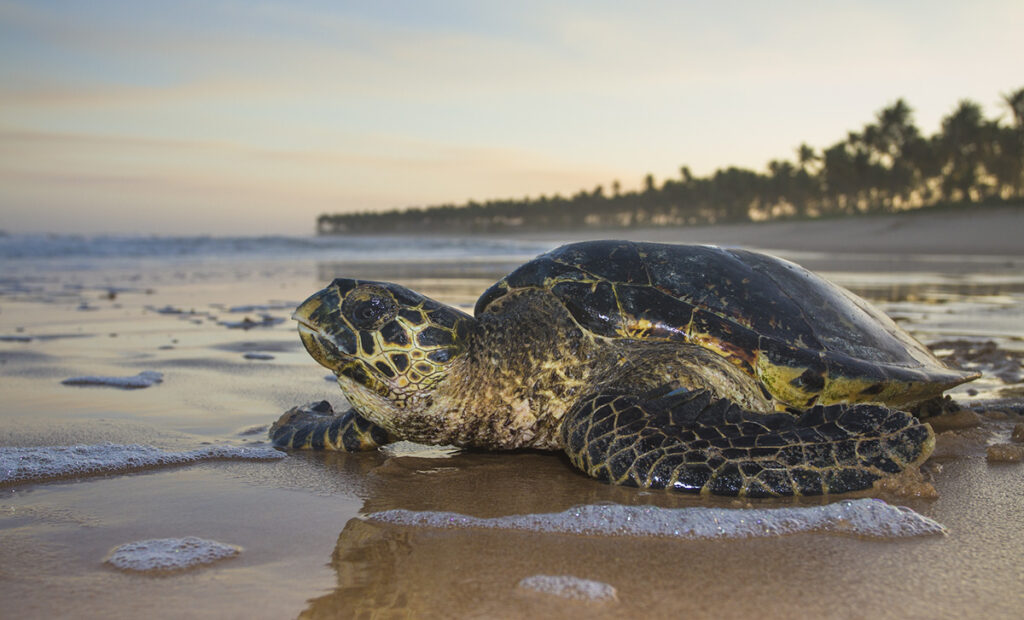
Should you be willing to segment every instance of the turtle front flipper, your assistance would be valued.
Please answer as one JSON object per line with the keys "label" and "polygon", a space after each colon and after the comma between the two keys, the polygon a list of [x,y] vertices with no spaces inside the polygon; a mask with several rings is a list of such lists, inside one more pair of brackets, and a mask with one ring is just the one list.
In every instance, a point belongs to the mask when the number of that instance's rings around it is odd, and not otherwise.
{"label": "turtle front flipper", "polygon": [[869,404],[816,406],[799,417],[786,414],[766,414],[747,411],[726,400],[716,400],[705,390],[649,397],[615,394],[596,394],[581,401],[567,415],[561,429],[563,444],[574,465],[597,479],[622,485],[724,495],[756,497],[840,493],[868,488],[879,479],[925,461],[935,445],[932,430],[907,413]]}
{"label": "turtle front flipper", "polygon": [[340,415],[335,414],[327,400],[299,407],[294,407],[283,414],[271,427],[269,431],[270,439],[275,447],[293,449],[333,450],[351,452],[372,450],[389,442],[388,432],[362,417],[353,408]]}

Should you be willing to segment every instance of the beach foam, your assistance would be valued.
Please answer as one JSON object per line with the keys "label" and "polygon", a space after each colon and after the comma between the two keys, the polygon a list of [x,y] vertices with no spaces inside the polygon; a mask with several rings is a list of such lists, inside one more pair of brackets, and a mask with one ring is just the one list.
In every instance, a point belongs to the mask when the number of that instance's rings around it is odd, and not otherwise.
{"label": "beach foam", "polygon": [[583,505],[558,513],[517,515],[494,518],[481,518],[450,512],[391,510],[368,514],[367,519],[397,524],[443,528],[476,528],[522,530],[589,535],[622,536],[654,536],[697,539],[764,537],[805,532],[822,532],[881,538],[920,536],[946,533],[944,526],[905,507],[893,506],[875,498],[842,501],[822,506],[766,509],[733,509],[700,507],[675,509],[607,504]]}
{"label": "beach foam", "polygon": [[123,544],[111,550],[105,561],[122,570],[142,572],[161,572],[181,570],[213,562],[238,555],[243,550],[236,546],[190,536],[188,537],[144,540]]}
{"label": "beach foam", "polygon": [[614,587],[606,583],[584,579],[568,575],[535,575],[521,579],[516,586],[521,589],[529,590],[575,600],[602,602],[617,600],[617,595]]}
{"label": "beach foam", "polygon": [[151,446],[132,444],[86,445],[35,447],[0,447],[0,484],[32,482],[60,478],[134,471],[148,468],[187,464],[210,460],[268,460],[285,458],[285,454],[270,447],[212,446],[186,451],[166,452]]}
{"label": "beach foam", "polygon": [[136,375],[125,377],[103,376],[86,376],[74,377],[63,380],[62,383],[66,385],[87,386],[104,386],[115,387],[125,389],[136,389],[149,387],[163,381],[163,377],[162,373],[154,371],[142,371]]}

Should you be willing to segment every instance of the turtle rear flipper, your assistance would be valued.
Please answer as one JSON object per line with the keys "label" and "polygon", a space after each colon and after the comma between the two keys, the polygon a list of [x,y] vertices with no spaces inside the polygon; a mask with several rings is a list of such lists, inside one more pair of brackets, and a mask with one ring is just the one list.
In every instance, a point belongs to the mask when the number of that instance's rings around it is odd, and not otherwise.
{"label": "turtle rear flipper", "polygon": [[372,450],[389,442],[388,434],[385,430],[362,417],[353,408],[338,416],[326,400],[299,407],[294,407],[283,414],[270,428],[269,435],[274,446],[280,448],[330,450],[352,452]]}
{"label": "turtle rear flipper", "polygon": [[870,487],[877,480],[924,461],[935,446],[932,430],[907,413],[872,404],[816,406],[799,417],[783,414],[766,414],[747,411],[726,400],[713,400],[706,390],[648,398],[617,394],[598,394],[583,400],[568,413],[562,427],[563,445],[573,464],[595,478],[621,485],[749,497],[841,493]]}

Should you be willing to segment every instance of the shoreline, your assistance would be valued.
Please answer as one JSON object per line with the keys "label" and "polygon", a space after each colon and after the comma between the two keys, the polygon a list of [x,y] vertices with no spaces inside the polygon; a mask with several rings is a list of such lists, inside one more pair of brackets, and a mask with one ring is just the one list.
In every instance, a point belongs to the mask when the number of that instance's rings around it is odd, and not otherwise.
{"label": "shoreline", "polygon": [[837,218],[721,224],[684,228],[651,228],[511,233],[508,237],[529,240],[557,240],[578,241],[587,239],[616,238],[661,242],[744,246],[769,250],[792,251],[897,254],[943,254],[1005,256],[1024,256],[1024,207],[998,206],[972,209],[924,210],[890,214],[854,216]]}
{"label": "shoreline", "polygon": [[[600,239],[618,239],[664,243],[696,244],[747,248],[779,256],[819,272],[924,272],[957,276],[977,274],[1002,277],[1024,269],[1024,208],[1008,206],[967,209],[934,209],[868,216],[833,217],[822,219],[710,225],[686,228],[585,229],[576,231],[520,232],[454,236],[426,233],[417,236],[398,234],[381,236],[386,239],[456,239],[511,240],[545,246],[544,252],[567,243]],[[328,280],[341,273],[374,279],[411,279],[442,270],[447,276],[498,278],[525,261],[520,257],[490,257],[480,261],[442,260],[411,261],[403,258],[390,261],[320,260],[321,279]],[[341,239],[345,235],[324,235]]]}
{"label": "shoreline", "polygon": [[1000,205],[967,207],[939,207],[873,215],[832,216],[815,219],[800,219],[700,225],[689,227],[589,228],[575,230],[559,229],[547,231],[527,230],[450,234],[435,231],[411,232],[386,232],[371,234],[317,234],[319,238],[374,237],[413,238],[471,238],[534,241],[569,242],[598,239],[622,239],[659,242],[742,246],[767,250],[788,251],[899,254],[948,254],[998,256],[1024,256],[1024,206]]}

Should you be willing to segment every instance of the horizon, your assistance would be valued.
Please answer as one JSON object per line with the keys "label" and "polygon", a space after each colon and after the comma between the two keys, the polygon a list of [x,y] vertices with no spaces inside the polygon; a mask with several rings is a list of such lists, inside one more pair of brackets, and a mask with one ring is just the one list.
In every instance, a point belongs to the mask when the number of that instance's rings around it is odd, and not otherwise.
{"label": "horizon", "polygon": [[1006,0],[938,9],[923,3],[828,6],[791,2],[766,7],[752,2],[699,8],[652,1],[624,8],[612,3],[561,2],[524,5],[454,2],[431,6],[414,3],[339,6],[318,2],[224,5],[99,2],[83,6],[53,2],[0,2],[0,229],[10,234],[209,236],[314,235],[317,215],[574,192],[620,181],[624,190],[639,187],[648,172],[660,183],[687,165],[698,176],[732,165],[763,171],[771,159],[792,159],[801,142],[818,149],[833,144],[898,98],[911,105],[916,125],[930,135],[962,99],[974,99],[989,118],[1007,116],[999,96],[1021,86],[1017,26],[1024,21],[1024,6]]}

